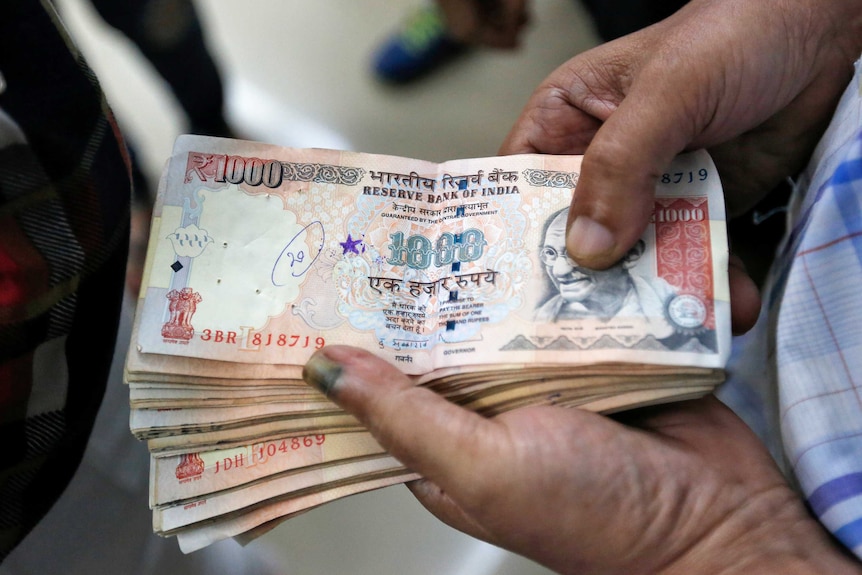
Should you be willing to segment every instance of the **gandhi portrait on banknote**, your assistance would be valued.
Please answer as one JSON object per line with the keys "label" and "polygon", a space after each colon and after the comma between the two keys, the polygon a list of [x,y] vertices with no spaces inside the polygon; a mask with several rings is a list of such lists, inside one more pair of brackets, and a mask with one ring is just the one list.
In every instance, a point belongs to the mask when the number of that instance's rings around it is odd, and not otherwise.
{"label": "gandhi portrait on banknote", "polygon": [[[665,304],[675,293],[672,287],[660,277],[644,278],[630,271],[644,252],[645,244],[641,239],[617,264],[605,270],[592,270],[580,265],[568,256],[565,243],[568,208],[552,214],[548,221],[540,248],[540,258],[548,278],[553,287],[551,297],[540,302],[535,312],[535,321],[552,322],[590,317],[606,321],[622,317],[665,318]],[[662,320],[657,337],[665,337],[671,334],[672,328]]]}

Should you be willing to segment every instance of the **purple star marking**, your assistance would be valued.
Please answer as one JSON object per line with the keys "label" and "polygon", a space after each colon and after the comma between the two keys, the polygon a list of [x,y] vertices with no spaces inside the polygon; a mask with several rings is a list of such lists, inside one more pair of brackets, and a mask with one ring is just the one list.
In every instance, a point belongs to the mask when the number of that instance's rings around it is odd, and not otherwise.
{"label": "purple star marking", "polygon": [[345,242],[339,242],[343,249],[343,255],[345,255],[349,252],[359,255],[360,253],[356,246],[362,245],[362,240],[360,239],[353,240],[350,233]]}

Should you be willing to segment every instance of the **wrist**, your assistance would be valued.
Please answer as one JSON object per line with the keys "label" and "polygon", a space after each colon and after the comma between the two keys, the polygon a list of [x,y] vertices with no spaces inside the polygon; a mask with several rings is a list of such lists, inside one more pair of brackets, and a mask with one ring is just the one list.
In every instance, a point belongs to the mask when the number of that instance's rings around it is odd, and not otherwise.
{"label": "wrist", "polygon": [[817,575],[825,573],[837,575],[862,573],[862,565],[844,548],[835,543],[820,524],[806,510],[797,496],[789,487],[781,486],[744,501],[701,539],[661,572],[665,575],[696,573],[747,573],[793,575]]}

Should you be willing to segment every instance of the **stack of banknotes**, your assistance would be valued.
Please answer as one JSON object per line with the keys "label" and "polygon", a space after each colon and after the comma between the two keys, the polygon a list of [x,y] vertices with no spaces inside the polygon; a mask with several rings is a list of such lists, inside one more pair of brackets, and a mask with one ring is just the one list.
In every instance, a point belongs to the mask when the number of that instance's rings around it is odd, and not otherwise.
{"label": "stack of banknotes", "polygon": [[414,479],[416,475],[389,456],[359,423],[301,380],[302,367],[314,352],[329,344],[345,344],[368,349],[397,366],[419,385],[489,417],[520,406],[555,405],[607,412],[703,395],[722,381],[730,344],[725,213],[719,177],[709,156],[701,150],[678,157],[657,184],[654,215],[641,241],[615,267],[598,272],[581,267],[565,253],[565,223],[580,169],[579,156],[520,155],[433,163],[397,157],[318,149],[291,149],[257,143],[197,136],[181,136],[165,169],[156,202],[144,275],[126,366],[133,435],[146,441],[151,455],[150,501],[155,533],[176,537],[186,553],[230,536],[247,542],[290,516],[338,498]]}

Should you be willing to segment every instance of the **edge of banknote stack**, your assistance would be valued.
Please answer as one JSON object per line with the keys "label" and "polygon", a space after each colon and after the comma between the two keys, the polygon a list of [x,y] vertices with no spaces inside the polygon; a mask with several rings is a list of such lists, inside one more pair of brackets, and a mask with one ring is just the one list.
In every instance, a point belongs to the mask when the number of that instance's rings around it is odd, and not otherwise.
{"label": "edge of banknote stack", "polygon": [[615,268],[595,275],[569,259],[558,236],[578,178],[581,157],[531,155],[460,160],[438,164],[404,158],[331,150],[283,148],[259,143],[181,135],[160,182],[124,378],[129,387],[132,433],[146,442],[151,455],[150,494],[154,533],[177,537],[185,553],[231,536],[245,544],[292,516],[337,499],[418,478],[383,450],[359,423],[301,380],[302,366],[316,349],[335,343],[365,347],[398,366],[418,384],[489,417],[520,406],[553,405],[607,412],[696,397],[711,392],[723,379],[730,343],[725,214],[720,181],[710,157],[703,151],[680,156],[658,183],[654,217],[641,243]]}

